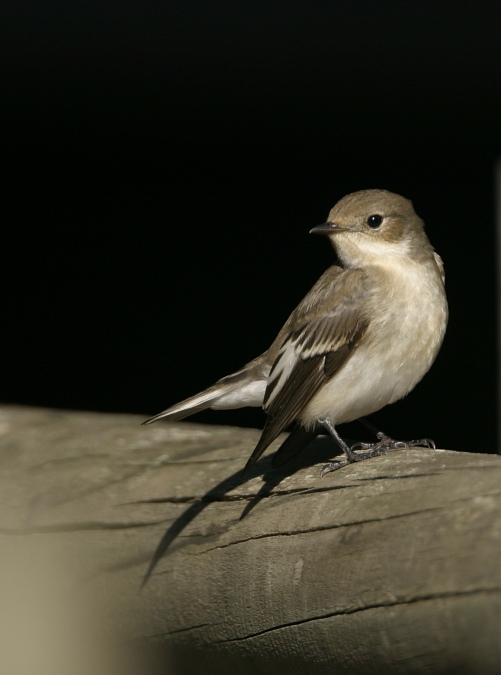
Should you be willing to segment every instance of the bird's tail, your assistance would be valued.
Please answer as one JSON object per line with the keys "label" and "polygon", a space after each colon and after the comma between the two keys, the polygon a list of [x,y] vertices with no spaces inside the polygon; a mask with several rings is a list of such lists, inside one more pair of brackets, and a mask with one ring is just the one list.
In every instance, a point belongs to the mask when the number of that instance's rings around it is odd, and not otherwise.
{"label": "bird's tail", "polygon": [[221,396],[222,392],[220,388],[213,384],[213,386],[176,404],[146,420],[143,424],[149,424],[157,421],[161,419],[166,419],[170,421],[177,421],[210,407]]}
{"label": "bird's tail", "polygon": [[249,406],[262,406],[269,369],[261,357],[251,362],[239,371],[223,378],[207,389],[172,406],[147,420],[142,424],[149,424],[162,419],[177,421],[208,408],[219,409],[228,409]]}

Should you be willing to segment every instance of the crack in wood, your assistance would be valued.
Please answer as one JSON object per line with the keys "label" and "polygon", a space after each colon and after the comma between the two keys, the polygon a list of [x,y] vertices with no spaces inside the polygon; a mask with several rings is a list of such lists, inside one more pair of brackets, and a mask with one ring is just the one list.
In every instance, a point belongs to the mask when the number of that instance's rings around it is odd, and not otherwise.
{"label": "crack in wood", "polygon": [[[152,504],[203,504],[232,502],[251,501],[259,496],[255,493],[243,493],[232,495],[222,494],[209,494],[201,496],[165,497],[142,500],[138,500],[131,502],[126,502],[119,505]],[[311,491],[307,488],[295,488],[288,490],[283,490],[271,491],[266,494],[259,495],[260,499],[283,496],[300,493],[308,493]]]}
{"label": "crack in wood", "polygon": [[418,510],[401,514],[397,514],[382,518],[374,518],[329,525],[321,526],[310,528],[267,533],[261,533],[251,537],[244,538],[206,549],[200,552],[193,553],[192,555],[203,555],[212,551],[226,548],[248,542],[263,539],[276,537],[301,535],[332,530],[340,529],[367,524],[378,523],[422,514],[423,513],[438,511],[446,507],[441,506]]}
{"label": "crack in wood", "polygon": [[145,636],[145,640],[154,640],[161,637],[176,635],[181,633],[185,633],[190,631],[195,630],[209,626],[221,625],[220,623],[216,624],[206,623],[202,623],[191,626],[181,628],[170,631],[166,631],[155,634]]}
{"label": "crack in wood", "polygon": [[51,533],[76,532],[81,531],[110,530],[120,530],[150,527],[168,522],[172,519],[162,519],[155,521],[146,521],[123,523],[111,523],[95,521],[81,522],[62,524],[55,524],[32,526],[21,528],[4,528],[0,527],[0,534],[16,536]]}
{"label": "crack in wood", "polygon": [[377,603],[360,607],[355,607],[306,618],[297,621],[293,621],[261,630],[247,635],[216,641],[213,644],[222,644],[245,641],[257,637],[292,627],[304,625],[316,621],[326,620],[338,616],[349,615],[363,612],[374,609],[382,609],[400,606],[405,606],[422,602],[432,602],[438,600],[445,600],[474,595],[491,594],[501,594],[501,587],[495,587],[489,588],[479,588],[462,591],[453,592],[437,593],[420,596],[416,596],[400,601]]}
{"label": "crack in wood", "polygon": [[[383,522],[398,519],[419,515],[425,513],[439,511],[445,509],[451,504],[467,501],[478,500],[479,495],[474,495],[455,499],[441,506],[427,508],[389,516],[382,518],[378,518],[366,519],[344,523],[322,526],[314,528],[291,530],[269,533],[261,533],[251,537],[247,537],[206,549],[201,552],[192,553],[192,555],[203,555],[212,551],[226,548],[251,541],[274,537],[299,535],[338,529],[367,524]],[[501,492],[481,494],[481,498],[494,497],[501,497]]]}

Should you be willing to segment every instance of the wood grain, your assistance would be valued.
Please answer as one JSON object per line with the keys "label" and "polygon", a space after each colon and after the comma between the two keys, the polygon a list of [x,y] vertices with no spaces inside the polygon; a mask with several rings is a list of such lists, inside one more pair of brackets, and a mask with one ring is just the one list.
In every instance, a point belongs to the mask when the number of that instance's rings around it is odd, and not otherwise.
{"label": "wood grain", "polygon": [[[63,578],[75,601],[72,614],[62,602],[58,622],[80,625],[100,643],[120,644],[113,657],[118,660],[134,643],[145,673],[294,673],[501,673],[501,460],[499,456],[424,449],[404,449],[319,477],[320,468],[334,453],[330,439],[320,438],[281,471],[271,471],[268,454],[243,481],[241,471],[260,434],[257,430],[179,423],[142,427],[138,416],[5,407],[0,408],[0,543],[4,568],[2,592],[39,582],[58,597]],[[0,609],[0,625],[13,630],[10,611]],[[127,672],[116,660],[116,672]],[[29,630],[21,637],[30,642]]]}

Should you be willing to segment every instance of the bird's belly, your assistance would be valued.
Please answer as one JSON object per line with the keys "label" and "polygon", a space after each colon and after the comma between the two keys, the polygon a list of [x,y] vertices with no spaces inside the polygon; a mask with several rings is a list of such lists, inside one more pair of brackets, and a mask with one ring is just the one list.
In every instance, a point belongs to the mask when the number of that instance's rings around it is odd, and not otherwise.
{"label": "bird's belly", "polygon": [[393,304],[391,312],[379,317],[368,331],[363,340],[346,363],[336,375],[320,389],[303,411],[300,420],[306,426],[312,426],[319,417],[325,417],[335,424],[347,422],[372,413],[400,399],[412,390],[430,368],[441,346],[447,321],[447,307],[444,293],[439,297],[412,297],[413,303]]}

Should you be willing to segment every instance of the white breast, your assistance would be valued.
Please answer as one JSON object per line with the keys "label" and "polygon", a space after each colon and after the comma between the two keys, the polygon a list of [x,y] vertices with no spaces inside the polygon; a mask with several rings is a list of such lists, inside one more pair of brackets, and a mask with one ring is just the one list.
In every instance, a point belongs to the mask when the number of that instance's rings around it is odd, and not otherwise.
{"label": "white breast", "polygon": [[307,426],[312,426],[318,417],[327,417],[334,425],[349,421],[374,412],[388,404],[397,401],[411,391],[429,369],[441,346],[447,322],[447,304],[444,287],[437,267],[433,263],[425,266],[411,262],[408,258],[400,264],[393,259],[390,266],[374,268],[374,289],[369,310],[374,317],[362,341],[344,366],[314,397],[301,416],[301,422]]}

